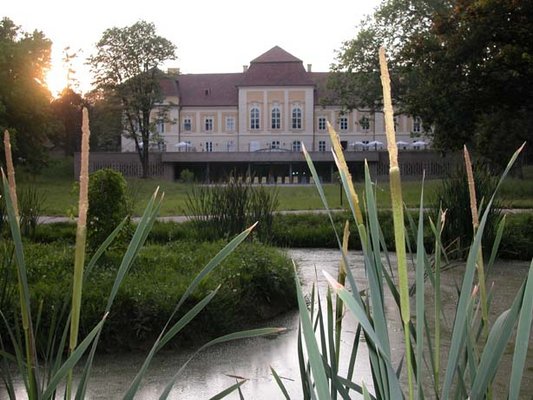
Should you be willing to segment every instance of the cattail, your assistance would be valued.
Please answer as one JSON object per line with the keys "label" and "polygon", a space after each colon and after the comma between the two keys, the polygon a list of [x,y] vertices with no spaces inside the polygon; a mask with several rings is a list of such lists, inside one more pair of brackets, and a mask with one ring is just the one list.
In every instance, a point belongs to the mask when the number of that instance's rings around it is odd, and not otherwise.
{"label": "cattail", "polygon": [[345,160],[343,150],[337,133],[328,121],[327,126],[331,141],[334,154],[338,163],[338,169],[344,171],[347,178],[347,183],[350,197],[351,197],[354,207],[355,218],[358,225],[364,225],[364,221],[360,207],[359,200],[355,187],[351,178],[351,175]]}
{"label": "cattail", "polygon": [[398,151],[396,143],[392,102],[391,96],[390,79],[384,47],[379,49],[379,57],[381,73],[381,80],[383,88],[384,110],[386,133],[389,158],[389,172],[393,217],[399,281],[400,301],[401,315],[404,327],[406,355],[408,367],[409,397],[413,398],[413,384],[412,380],[413,370],[410,353],[411,352],[409,326],[410,320],[409,291],[409,286],[407,270],[407,262],[405,242],[405,233],[403,207],[400,172],[398,161]]}
{"label": "cattail", "polygon": [[[87,228],[86,228],[88,204],[88,191],[89,175],[88,171],[89,151],[89,135],[90,137],[88,112],[85,107],[82,112],[82,130],[81,153],[80,184],[79,207],[79,213],[77,226],[75,256],[73,283],[72,308],[72,314],[70,331],[69,350],[71,354],[74,351],[77,345],[81,309],[82,287],[84,269],[86,240]],[[66,397],[70,399],[72,384],[72,371],[70,371],[67,383],[67,390]]]}
{"label": "cattail", "polygon": [[19,220],[19,216],[17,194],[16,189],[15,172],[12,157],[12,152],[11,148],[10,135],[8,130],[5,130],[4,135],[4,147],[6,163],[7,175],[9,186],[10,195],[17,220],[17,223]]}

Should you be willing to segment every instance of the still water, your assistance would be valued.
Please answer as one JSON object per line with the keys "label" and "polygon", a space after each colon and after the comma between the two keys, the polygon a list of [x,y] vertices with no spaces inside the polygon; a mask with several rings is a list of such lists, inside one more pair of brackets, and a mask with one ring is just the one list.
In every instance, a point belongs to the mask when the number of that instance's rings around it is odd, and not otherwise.
{"label": "still water", "polygon": [[[298,314],[291,312],[275,319],[264,325],[288,328],[286,333],[274,338],[257,338],[223,344],[206,350],[189,363],[172,390],[170,398],[191,400],[207,399],[235,383],[235,375],[249,379],[241,388],[245,399],[264,400],[284,398],[271,374],[270,367],[274,368],[281,377],[292,399],[301,399],[301,388],[298,381],[299,373],[297,347]],[[97,357],[88,392],[87,399],[120,399],[145,358],[145,354],[126,354],[122,355],[101,355]],[[298,264],[300,277],[303,283],[304,293],[310,293],[312,284],[317,277],[320,290],[325,294],[326,282],[321,271],[326,271],[336,277],[339,260],[339,251],[324,249],[292,249],[287,252]],[[137,398],[142,399],[157,399],[165,385],[188,358],[192,352],[173,352],[160,353],[152,364]],[[503,311],[510,303],[527,272],[528,263],[506,263],[496,266],[488,280],[494,281],[497,297],[494,303],[497,312]],[[449,296],[449,316],[453,315],[453,301],[456,284],[461,280],[461,268],[454,268],[443,275],[443,296]],[[358,383],[363,382],[372,389],[372,383],[365,349],[361,348],[359,352],[355,375]],[[403,351],[401,327],[397,319],[391,318],[389,325],[392,352],[398,359]],[[349,257],[350,267],[361,289],[365,287],[362,254],[353,251]],[[533,358],[530,353],[524,377],[523,393],[530,399],[533,392]],[[355,321],[349,317],[344,323],[343,342],[346,347],[340,350],[346,354],[355,333]],[[396,314],[394,303],[389,299],[387,303],[388,315]],[[239,394],[233,393],[227,399],[239,399]],[[530,350],[533,344],[530,337]]]}

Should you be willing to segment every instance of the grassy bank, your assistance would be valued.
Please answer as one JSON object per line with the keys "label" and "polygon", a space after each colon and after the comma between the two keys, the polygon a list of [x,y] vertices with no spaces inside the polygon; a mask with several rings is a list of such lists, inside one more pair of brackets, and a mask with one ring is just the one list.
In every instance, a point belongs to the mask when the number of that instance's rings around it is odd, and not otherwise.
{"label": "grassy bank", "polygon": [[[331,225],[326,215],[309,213],[307,214],[277,214],[274,218],[272,241],[272,245],[280,247],[311,248],[334,248],[338,247]],[[508,259],[530,260],[533,256],[533,213],[518,213],[507,215],[505,228],[499,253],[499,258]],[[197,234],[190,223],[157,222],[150,233],[148,239],[148,243],[159,244],[165,244],[187,239],[202,240]],[[75,229],[73,224],[61,224],[39,225],[34,240],[42,243],[60,241],[74,244],[75,236]],[[392,213],[388,211],[380,211],[379,216],[384,239],[387,246],[392,248],[393,238]],[[354,225],[352,224],[349,242],[349,248],[353,250],[361,250],[361,244]],[[336,212],[333,217],[338,231],[342,232],[344,223],[350,214],[343,212]],[[432,239],[429,224],[426,224],[425,243],[427,249],[431,249],[434,243]],[[417,213],[410,212],[415,221],[418,217]],[[416,249],[413,239],[412,241],[412,251]]]}
{"label": "grassy bank", "polygon": [[[72,175],[71,165],[67,162],[56,165],[44,170],[40,175],[32,177],[25,175],[20,179],[19,190],[31,185],[35,186],[44,200],[43,215],[74,215],[77,207],[77,197],[76,182]],[[128,181],[129,192],[133,195],[135,206],[135,214],[139,216],[144,206],[143,200],[150,197],[157,185],[166,193],[160,216],[181,215],[185,214],[185,203],[190,186],[186,184],[166,181],[158,179],[129,179]],[[314,185],[278,185],[269,189],[279,191],[280,210],[307,210],[322,209],[323,207]],[[500,198],[504,199],[504,206],[512,208],[533,208],[533,166],[526,166],[524,170],[524,179],[508,178],[504,183],[500,192]],[[407,181],[402,183],[402,188],[405,204],[409,207],[418,207],[421,188],[421,183],[417,181]],[[344,193],[341,198],[338,184],[323,184],[326,197],[331,208],[341,208],[346,207],[347,203]],[[381,208],[390,208],[390,193],[387,179],[377,182],[375,187],[377,203]],[[431,201],[433,193],[440,183],[440,179],[425,182],[426,201]],[[356,184],[357,187],[363,189],[362,183]]]}
{"label": "grassy bank", "polygon": [[[246,242],[229,256],[217,270],[206,278],[188,300],[182,315],[220,284],[220,290],[208,306],[179,337],[179,343],[195,343],[268,319],[295,306],[295,291],[292,265],[282,252],[275,249]],[[119,292],[101,337],[100,349],[113,351],[143,347],[152,343],[189,284],[202,268],[223,246],[223,242],[205,243],[181,242],[146,245],[141,251]],[[33,243],[26,246],[28,276],[35,315],[40,311],[39,332],[46,332],[57,316],[58,309],[70,287],[72,277],[73,247],[67,243],[55,242],[44,245]],[[122,255],[122,251],[115,251],[103,257],[84,286],[80,326],[82,337],[100,320]],[[1,310],[12,310],[17,296],[4,295],[14,292],[15,281],[11,279],[11,283],[0,296],[3,300]],[[38,335],[39,340],[45,341],[49,338]],[[63,227],[64,233],[72,227]]]}

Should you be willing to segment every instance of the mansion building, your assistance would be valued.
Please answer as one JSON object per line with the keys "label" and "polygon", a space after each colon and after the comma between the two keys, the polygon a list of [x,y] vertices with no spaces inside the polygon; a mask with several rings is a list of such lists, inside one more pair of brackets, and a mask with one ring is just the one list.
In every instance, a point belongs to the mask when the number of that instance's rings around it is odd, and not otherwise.
{"label": "mansion building", "polygon": [[[384,118],[381,112],[371,113],[366,110],[343,111],[342,107],[334,101],[335,97],[327,87],[328,72],[313,72],[310,64],[305,68],[301,60],[276,46],[253,60],[239,73],[179,74],[178,70],[170,69],[168,75],[161,81],[167,117],[158,120],[159,110],[153,112],[157,132],[156,139],[151,146],[154,152],[160,152],[162,161],[167,167],[165,174],[169,179],[178,179],[182,170],[189,169],[201,180],[217,181],[230,172],[255,176],[261,182],[306,182],[307,167],[301,153],[302,145],[310,152],[320,174],[326,182],[330,180],[333,167],[326,121],[330,123],[338,133],[349,164],[377,161],[379,151],[386,148]],[[395,121],[398,141],[401,149],[418,149],[426,144],[412,138],[421,134],[421,120],[400,114]],[[134,141],[122,137],[122,152],[135,152]]]}

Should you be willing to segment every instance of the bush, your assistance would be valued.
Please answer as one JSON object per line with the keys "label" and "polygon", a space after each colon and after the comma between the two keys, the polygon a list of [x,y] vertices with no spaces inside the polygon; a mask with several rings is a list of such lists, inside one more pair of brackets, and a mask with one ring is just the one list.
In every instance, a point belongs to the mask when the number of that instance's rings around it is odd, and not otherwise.
{"label": "bush", "polygon": [[185,169],[180,172],[179,181],[182,183],[187,183],[187,184],[195,182],[194,181],[194,173],[191,171],[187,169]]}
{"label": "bush", "polygon": [[[87,233],[88,231],[88,244],[90,248],[94,249],[98,247],[121,222],[125,218],[131,214],[131,202],[127,192],[127,184],[121,173],[110,169],[102,169],[90,175],[89,184],[89,197],[88,222]],[[128,230],[126,228],[119,241],[124,242],[128,234]]]}

